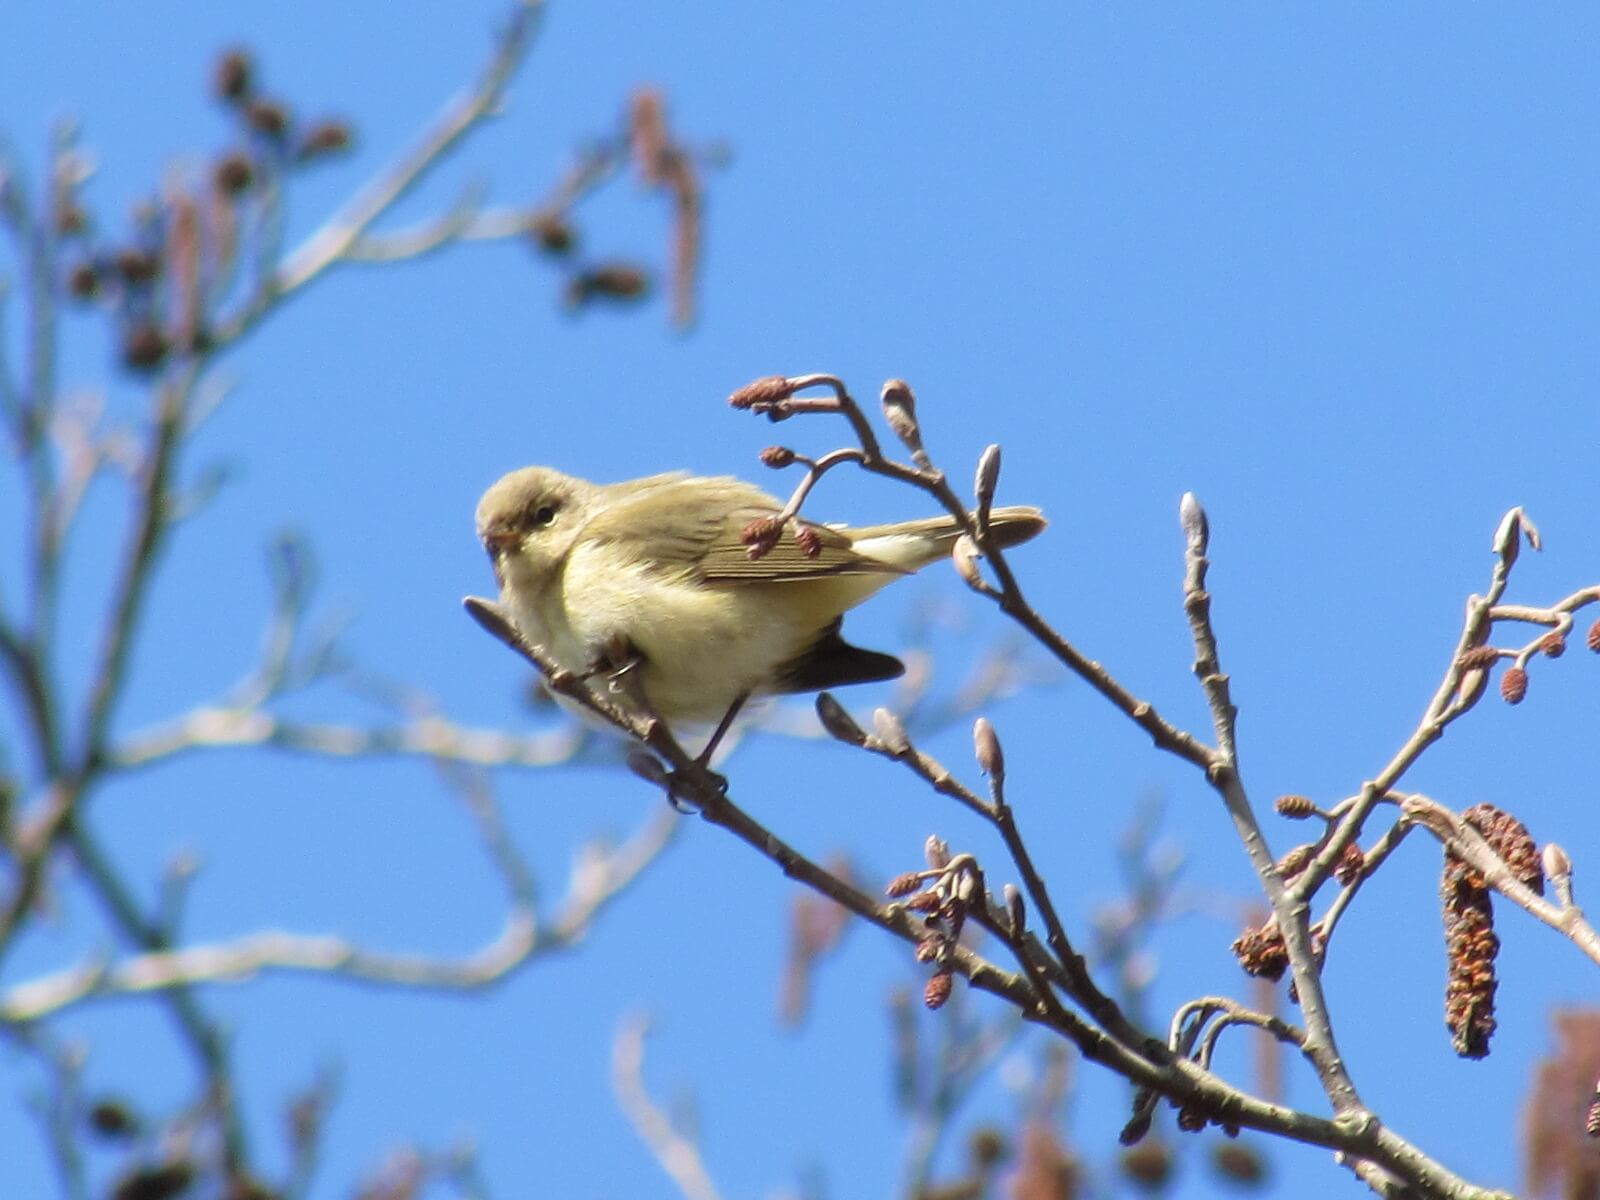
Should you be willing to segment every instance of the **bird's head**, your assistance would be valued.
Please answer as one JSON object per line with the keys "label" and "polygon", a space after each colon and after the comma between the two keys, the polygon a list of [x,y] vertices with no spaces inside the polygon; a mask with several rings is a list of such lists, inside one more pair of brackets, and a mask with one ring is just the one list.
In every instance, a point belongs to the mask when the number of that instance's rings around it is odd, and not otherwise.
{"label": "bird's head", "polygon": [[592,484],[545,467],[528,467],[506,474],[485,492],[476,510],[476,529],[494,568],[495,576],[501,587],[541,588],[571,548],[589,514],[590,502],[598,489]]}

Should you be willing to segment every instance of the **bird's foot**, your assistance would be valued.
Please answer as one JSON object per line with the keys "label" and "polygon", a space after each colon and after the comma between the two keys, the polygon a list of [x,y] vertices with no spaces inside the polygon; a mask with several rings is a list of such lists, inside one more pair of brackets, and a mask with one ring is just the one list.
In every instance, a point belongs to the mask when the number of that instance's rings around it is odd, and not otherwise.
{"label": "bird's foot", "polygon": [[666,794],[669,803],[675,811],[686,814],[699,812],[704,805],[692,798],[690,793],[698,792],[703,796],[707,785],[714,790],[718,798],[725,797],[729,786],[727,777],[708,769],[698,758],[686,768],[668,773],[666,784]]}

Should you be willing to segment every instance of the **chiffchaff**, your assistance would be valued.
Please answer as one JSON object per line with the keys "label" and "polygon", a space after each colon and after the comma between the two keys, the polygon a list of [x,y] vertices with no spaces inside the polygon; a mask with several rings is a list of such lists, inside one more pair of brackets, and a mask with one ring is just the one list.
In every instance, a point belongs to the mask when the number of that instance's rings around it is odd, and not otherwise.
{"label": "chiffchaff", "polygon": [[[693,477],[683,471],[600,486],[544,467],[527,467],[504,476],[485,493],[476,510],[477,531],[492,561],[503,605],[524,636],[570,672],[593,676],[631,666],[653,712],[674,726],[723,720],[751,695],[800,692],[897,677],[905,669],[898,658],[848,645],[840,634],[843,614],[885,585],[949,555],[962,530],[949,515],[858,529],[799,520],[763,554],[755,557],[743,534],[753,521],[778,514],[783,504],[758,488],[730,477]],[[991,537],[1002,548],[1027,540],[1046,526],[1039,509],[1017,505],[992,510]]]}

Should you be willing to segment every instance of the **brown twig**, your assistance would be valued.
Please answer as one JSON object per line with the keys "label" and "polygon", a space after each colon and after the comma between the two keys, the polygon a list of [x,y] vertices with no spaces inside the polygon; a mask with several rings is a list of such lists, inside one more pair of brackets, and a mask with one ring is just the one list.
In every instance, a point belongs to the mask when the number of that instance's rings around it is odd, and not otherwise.
{"label": "brown twig", "polygon": [[[1067,1011],[1042,1004],[1034,980],[1001,968],[965,946],[951,946],[945,962],[975,987],[1003,998],[1029,1021],[1043,1024],[1070,1040],[1088,1060],[1106,1066],[1136,1083],[1182,1101],[1189,1101],[1233,1124],[1276,1133],[1372,1162],[1440,1197],[1486,1200],[1492,1195],[1468,1184],[1365,1112],[1328,1120],[1251,1096],[1186,1059],[1171,1057],[1156,1038],[1136,1050]],[[690,757],[661,722],[620,706],[559,667],[522,635],[496,603],[469,597],[466,610],[485,630],[540,669],[554,691],[567,696],[660,756],[652,773],[642,762],[639,769],[675,797],[691,803],[705,821],[725,829],[774,863],[783,873],[908,943],[921,943],[926,927],[901,905],[881,905],[783,841],[732,801],[723,782]]]}

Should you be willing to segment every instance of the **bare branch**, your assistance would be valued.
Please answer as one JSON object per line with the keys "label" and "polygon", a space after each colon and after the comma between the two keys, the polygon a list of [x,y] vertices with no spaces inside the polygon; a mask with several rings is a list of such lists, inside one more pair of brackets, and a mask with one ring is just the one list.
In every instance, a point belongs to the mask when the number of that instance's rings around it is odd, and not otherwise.
{"label": "bare branch", "polygon": [[258,709],[204,708],[197,709],[169,726],[134,735],[107,754],[106,764],[122,770],[146,766],[195,750],[267,746],[310,755],[358,760],[373,757],[422,757],[484,767],[544,767],[573,761],[591,741],[590,732],[572,723],[541,734],[516,734],[500,730],[463,728],[441,717],[423,717],[398,726],[369,728],[296,722]]}
{"label": "bare branch", "polygon": [[719,1195],[694,1142],[677,1129],[667,1115],[650,1097],[643,1080],[644,1045],[649,1022],[639,1015],[623,1021],[613,1041],[613,1090],[622,1109],[665,1173],[670,1177],[685,1200],[718,1200]]}
{"label": "bare branch", "polygon": [[494,113],[505,89],[530,44],[543,10],[543,0],[519,0],[478,83],[447,106],[423,137],[264,278],[251,300],[237,316],[214,332],[218,345],[233,341],[245,334],[280,299],[306,286],[346,256],[377,222],[481,122]]}
{"label": "bare branch", "polygon": [[652,816],[632,837],[612,850],[595,850],[581,861],[559,912],[545,926],[536,923],[526,881],[503,865],[508,849],[497,826],[486,829],[486,838],[516,897],[500,933],[480,949],[458,960],[369,951],[341,937],[305,935],[269,930],[225,942],[155,950],[123,960],[91,962],[9,988],[0,997],[0,1022],[28,1023],[92,999],[178,990],[199,984],[240,983],[270,972],[322,973],[375,985],[446,990],[478,990],[499,982],[538,955],[568,947],[585,937],[600,912],[660,856],[676,835],[680,824],[665,808]]}

